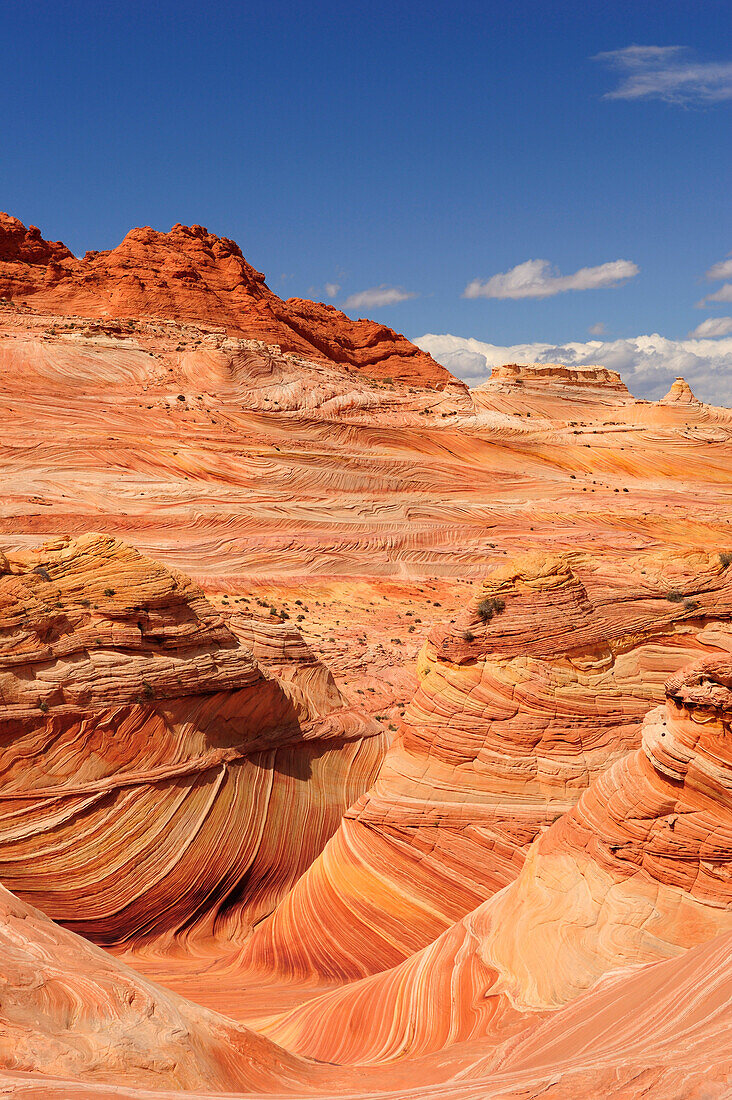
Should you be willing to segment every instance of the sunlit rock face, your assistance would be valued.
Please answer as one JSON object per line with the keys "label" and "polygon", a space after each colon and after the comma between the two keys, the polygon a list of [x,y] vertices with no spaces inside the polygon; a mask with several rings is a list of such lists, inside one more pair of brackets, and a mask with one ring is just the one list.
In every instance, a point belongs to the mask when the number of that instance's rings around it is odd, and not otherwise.
{"label": "sunlit rock face", "polygon": [[268,288],[263,275],[246,262],[236,242],[209,233],[204,227],[176,225],[166,234],[147,227],[133,229],[115,250],[88,253],[79,260],[59,242],[44,242],[37,227],[27,227],[7,214],[0,214],[0,296],[47,312],[97,318],[164,318],[180,322],[204,322],[224,326],[231,335],[257,338],[291,351],[371,374],[414,380],[441,388],[447,384],[460,385],[426,353],[389,328],[367,320],[353,321],[335,307],[300,299],[281,300]]}
{"label": "sunlit rock face", "polygon": [[594,986],[603,974],[670,959],[732,930],[732,751],[728,740],[732,710],[732,659],[707,659],[668,680],[665,704],[651,710],[644,721],[641,745],[596,778],[574,806],[536,839],[516,880],[399,966],[315,999],[264,1027],[271,1037],[298,1052],[329,1061],[377,1063],[424,1055],[458,1043],[483,1039],[487,1050],[529,1026],[533,1017],[555,1011]]}
{"label": "sunlit rock face", "polygon": [[117,536],[209,587],[233,590],[257,575],[297,584],[306,576],[414,580],[441,578],[482,580],[489,568],[518,551],[602,550],[622,558],[655,546],[728,549],[732,458],[732,412],[699,403],[637,401],[614,372],[601,366],[507,364],[472,392],[407,340],[371,321],[353,321],[330,306],[277,298],[234,243],[195,227],[133,230],[117,248],[80,258],[7,215],[0,220],[0,534],[3,547],[27,548],[50,536],[99,530]]}
{"label": "sunlit rock face", "polygon": [[684,378],[680,377],[675,380],[666,396],[661,399],[661,404],[673,404],[692,405],[699,404],[689,385]]}
{"label": "sunlit rock face", "polygon": [[507,363],[471,393],[399,334],[316,303],[278,299],[233,243],[197,226],[133,230],[117,249],[80,258],[12,218],[0,218],[0,879],[14,894],[0,892],[0,1089],[16,1096],[213,1095],[535,1098],[607,1095],[617,1100],[726,1097],[731,1083],[729,894],[732,412],[697,402],[681,378],[662,402],[636,400],[612,369]]}
{"label": "sunlit rock face", "polygon": [[346,704],[333,680],[293,627],[237,617],[232,631],[195,585],[109,537],[91,535],[74,541],[59,540],[27,554],[3,558],[0,579],[0,877],[9,890],[99,944],[136,944],[152,939],[237,937],[273,908],[324,846],[347,806],[369,786],[383,753],[384,736],[377,722]]}
{"label": "sunlit rock face", "polygon": [[418,689],[372,789],[348,810],[334,838],[274,914],[257,928],[244,953],[245,964],[266,971],[275,959],[283,978],[349,981],[391,967],[430,942],[454,922],[515,878],[536,835],[569,809],[597,776],[639,744],[641,720],[651,704],[662,699],[666,677],[702,655],[732,653],[732,572],[717,555],[654,554],[620,568],[582,558],[530,556],[498,569],[485,582],[482,595],[447,627],[434,627],[421,655]]}
{"label": "sunlit rock face", "polygon": [[86,940],[53,923],[48,917],[0,887],[0,956],[2,960],[0,1011],[0,1078],[9,1095],[19,1090],[52,1096],[97,1094],[109,1097],[117,1092],[111,1086],[129,1089],[241,1093],[256,1094],[309,1086],[323,1077],[317,1070],[251,1031],[147,981]]}

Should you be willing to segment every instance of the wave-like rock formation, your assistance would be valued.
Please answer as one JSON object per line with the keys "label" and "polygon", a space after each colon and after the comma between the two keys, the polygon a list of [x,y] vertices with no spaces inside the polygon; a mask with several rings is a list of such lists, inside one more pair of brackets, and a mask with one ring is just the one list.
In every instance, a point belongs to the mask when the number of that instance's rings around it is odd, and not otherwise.
{"label": "wave-like rock formation", "polygon": [[349,981],[391,967],[423,946],[518,875],[529,845],[540,831],[571,807],[594,778],[638,743],[640,723],[649,706],[662,699],[666,677],[703,654],[722,655],[732,651],[732,570],[716,555],[655,554],[617,568],[602,561],[532,555],[496,570],[484,584],[483,594],[450,625],[432,630],[419,664],[420,685],[372,789],[348,810],[336,835],[271,917],[259,925],[245,950],[245,965],[300,980]]}
{"label": "wave-like rock formation", "polygon": [[370,715],[346,704],[333,680],[293,627],[235,617],[233,632],[194,584],[108,536],[89,536],[74,541],[58,540],[27,554],[0,558],[0,879],[12,892],[98,944],[119,944],[179,936],[235,938],[273,909],[324,846],[348,806],[370,785],[383,753],[385,735]]}
{"label": "wave-like rock formation", "polygon": [[72,1079],[76,1097],[83,1095],[87,1084],[110,1096],[120,1087],[150,1090],[255,1093],[310,1090],[312,1084],[325,1076],[312,1066],[278,1048],[266,1038],[152,984],[92,944],[53,923],[48,917],[0,887],[0,1066],[7,1075],[2,1087],[7,1096],[27,1087],[43,1089],[45,1095],[59,1095],[54,1078]]}
{"label": "wave-like rock formation", "polygon": [[732,929],[732,744],[729,733],[732,710],[732,659],[708,659],[668,680],[666,704],[650,711],[644,724],[642,746],[621,759],[592,783],[576,805],[537,838],[517,879],[425,948],[395,968],[317,998],[265,1026],[265,1033],[292,1050],[331,1062],[375,1063],[425,1055],[459,1043],[481,1039],[489,1045],[517,1033],[535,1013],[545,1014],[566,1005],[612,971],[673,958]]}
{"label": "wave-like rock formation", "polygon": [[208,586],[233,590],[259,576],[298,584],[305,575],[431,581],[436,578],[479,579],[508,552],[602,548],[619,559],[657,545],[727,550],[732,546],[728,501],[732,485],[732,412],[701,404],[636,401],[611,370],[548,365],[498,368],[494,379],[470,393],[413,346],[371,322],[354,322],[327,306],[279,301],[233,245],[195,228],[176,227],[170,234],[135,229],[118,248],[80,260],[7,216],[0,225],[0,535],[3,545],[22,550],[51,535],[99,530],[123,539]]}
{"label": "wave-like rock formation", "polygon": [[147,227],[132,230],[117,248],[105,252],[89,251],[79,260],[60,242],[44,241],[37,227],[28,228],[7,214],[0,213],[0,296],[49,312],[96,318],[165,318],[181,322],[202,322],[224,326],[230,334],[264,340],[287,351],[318,358],[377,377],[394,377],[438,388],[458,382],[429,355],[389,328],[364,319],[354,322],[335,307],[300,299],[281,300],[268,288],[263,275],[247,263],[235,241],[210,234],[204,227],[176,225],[166,234]]}

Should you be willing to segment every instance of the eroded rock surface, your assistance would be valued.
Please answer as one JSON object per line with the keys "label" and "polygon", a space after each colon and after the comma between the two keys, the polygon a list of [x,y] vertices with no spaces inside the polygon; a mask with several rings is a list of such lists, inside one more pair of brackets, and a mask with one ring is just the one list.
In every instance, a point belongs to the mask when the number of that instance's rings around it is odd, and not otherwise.
{"label": "eroded rock surface", "polygon": [[0,582],[0,877],[9,890],[99,944],[139,943],[150,940],[236,938],[270,910],[300,876],[336,828],[344,809],[370,784],[383,752],[384,733],[364,711],[346,705],[334,681],[294,628],[239,617],[234,633],[195,585],[107,536],[91,536],[74,541],[59,540],[27,554],[3,558]]}

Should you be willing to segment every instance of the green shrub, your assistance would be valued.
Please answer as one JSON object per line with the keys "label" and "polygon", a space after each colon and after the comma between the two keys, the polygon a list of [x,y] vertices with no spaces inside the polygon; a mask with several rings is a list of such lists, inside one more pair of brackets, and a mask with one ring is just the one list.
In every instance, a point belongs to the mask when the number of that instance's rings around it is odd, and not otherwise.
{"label": "green shrub", "polygon": [[489,623],[495,614],[498,614],[505,609],[505,601],[499,597],[493,597],[491,598],[485,598],[480,601],[477,606],[477,613],[483,623]]}

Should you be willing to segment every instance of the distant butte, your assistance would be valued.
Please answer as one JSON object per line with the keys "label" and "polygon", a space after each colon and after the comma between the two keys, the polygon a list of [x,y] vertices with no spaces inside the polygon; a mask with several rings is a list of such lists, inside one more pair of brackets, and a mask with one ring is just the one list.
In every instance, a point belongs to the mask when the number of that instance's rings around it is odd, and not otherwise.
{"label": "distant butte", "polygon": [[678,404],[699,405],[700,403],[692,391],[690,386],[683,377],[677,377],[669,391],[661,401],[662,404]]}
{"label": "distant butte", "polygon": [[105,319],[152,318],[223,326],[229,335],[263,340],[288,352],[351,369],[375,378],[389,378],[441,390],[450,384],[463,392],[466,388],[428,354],[391,329],[370,320],[355,321],[333,306],[296,298],[283,301],[267,285],[264,276],[245,260],[236,242],[215,235],[202,226],[174,225],[167,234],[148,227],[132,229],[117,248],[107,251],[89,251],[79,260],[63,243],[45,241],[36,226],[27,227],[9,214],[0,213],[0,296],[47,313]]}

